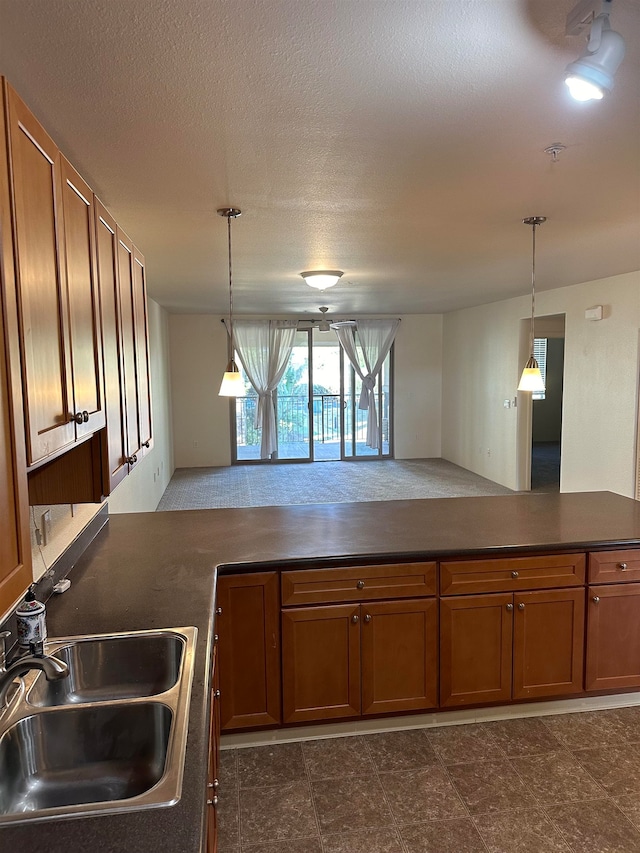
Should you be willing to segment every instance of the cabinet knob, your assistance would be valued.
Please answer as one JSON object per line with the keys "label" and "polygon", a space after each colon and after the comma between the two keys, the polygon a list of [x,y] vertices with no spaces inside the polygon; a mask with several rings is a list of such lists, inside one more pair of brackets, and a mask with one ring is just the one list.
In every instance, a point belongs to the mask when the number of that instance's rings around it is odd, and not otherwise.
{"label": "cabinet knob", "polygon": [[523,611],[525,608],[525,604],[521,602],[518,605],[518,610]]}
{"label": "cabinet knob", "polygon": [[135,464],[137,461],[137,456],[138,455],[134,454],[126,458],[126,462],[131,465]]}
{"label": "cabinet knob", "polygon": [[506,610],[510,612],[511,611],[513,611],[513,604],[507,604],[506,606]]}
{"label": "cabinet knob", "polygon": [[593,596],[592,601],[596,604],[600,602],[600,597],[598,596]]}
{"label": "cabinet knob", "polygon": [[216,612],[217,615],[222,615],[223,611],[222,607],[220,606],[218,607],[217,607],[215,612]]}
{"label": "cabinet knob", "polygon": [[78,412],[72,415],[71,414],[70,420],[76,423],[77,424],[82,424],[83,422],[83,414],[82,412]]}
{"label": "cabinet knob", "polygon": [[369,623],[371,622],[372,618],[370,614],[366,614],[364,617],[364,622],[368,624]]}
{"label": "cabinet knob", "polygon": [[219,781],[216,777],[213,781],[212,786],[214,790],[217,790],[219,787]]}
{"label": "cabinet knob", "polygon": [[359,620],[359,619],[358,615],[354,614],[351,618],[351,622],[354,624],[357,624]]}
{"label": "cabinet knob", "polygon": [[363,580],[359,580],[357,583],[357,587],[358,589],[362,589],[365,587],[365,583]]}
{"label": "cabinet knob", "polygon": [[221,693],[220,689],[215,689],[213,693],[214,698],[218,699],[221,697]]}
{"label": "cabinet knob", "polygon": [[214,645],[218,643],[219,641],[219,635],[214,633],[213,640]]}
{"label": "cabinet knob", "polygon": [[626,571],[628,568],[628,564],[625,562],[620,562],[622,563],[618,563],[618,568],[622,571]]}
{"label": "cabinet knob", "polygon": [[151,442],[147,441],[143,443],[143,446],[148,449],[149,449],[150,445],[150,443]]}
{"label": "cabinet knob", "polygon": [[88,411],[84,410],[83,409],[82,416],[82,421],[83,423],[87,423],[89,420],[89,415]]}
{"label": "cabinet knob", "polygon": [[217,807],[218,803],[218,797],[219,796],[215,795],[211,799],[207,799],[207,805],[210,805],[214,807],[214,808]]}
{"label": "cabinet knob", "polygon": [[511,572],[511,576],[513,579],[517,579],[519,576],[519,572],[515,570]]}

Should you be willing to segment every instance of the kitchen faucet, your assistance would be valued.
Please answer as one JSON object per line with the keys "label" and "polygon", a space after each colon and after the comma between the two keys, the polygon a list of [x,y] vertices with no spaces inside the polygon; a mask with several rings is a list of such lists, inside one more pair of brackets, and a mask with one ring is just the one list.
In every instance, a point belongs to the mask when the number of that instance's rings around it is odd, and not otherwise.
{"label": "kitchen faucet", "polygon": [[9,690],[15,678],[24,675],[32,669],[38,669],[42,671],[48,681],[59,680],[68,676],[69,671],[66,663],[52,656],[45,656],[43,642],[30,644],[30,654],[17,659],[9,666],[5,668],[5,641],[11,632],[5,631],[0,633],[0,714],[5,707]]}

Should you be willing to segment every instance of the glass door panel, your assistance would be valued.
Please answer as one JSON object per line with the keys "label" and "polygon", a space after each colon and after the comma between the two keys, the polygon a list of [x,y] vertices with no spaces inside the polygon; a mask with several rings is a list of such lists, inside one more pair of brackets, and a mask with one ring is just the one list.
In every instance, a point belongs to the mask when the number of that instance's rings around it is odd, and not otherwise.
{"label": "glass door panel", "polygon": [[312,458],[312,444],[310,432],[309,399],[310,356],[309,349],[309,331],[296,331],[293,349],[286,369],[274,395],[276,406],[276,419],[278,434],[278,452],[273,458],[281,460],[308,460]]}
{"label": "glass door panel", "polygon": [[[346,358],[343,359],[344,427],[344,459],[389,456],[391,452],[391,385],[390,381],[391,369],[391,355],[388,355],[376,383],[375,391],[376,399],[376,410],[378,422],[382,429],[382,445],[380,449],[367,446],[367,425],[368,411],[358,408],[362,386],[362,382]],[[362,364],[361,369],[366,370]]]}
{"label": "glass door panel", "polygon": [[312,401],[314,461],[341,460],[341,407],[340,384],[340,347],[333,332],[325,333],[313,329],[313,397]]}

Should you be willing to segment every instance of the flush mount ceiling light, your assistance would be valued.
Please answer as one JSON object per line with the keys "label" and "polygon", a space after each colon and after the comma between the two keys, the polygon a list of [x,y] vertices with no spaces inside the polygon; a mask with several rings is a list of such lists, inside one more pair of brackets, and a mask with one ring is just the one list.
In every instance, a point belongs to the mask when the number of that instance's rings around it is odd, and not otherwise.
{"label": "flush mount ceiling light", "polygon": [[567,66],[565,81],[573,98],[579,101],[598,100],[613,89],[615,74],[625,55],[625,42],[620,34],[610,29],[609,16],[612,0],[581,0],[567,16],[566,35],[577,35],[589,27],[590,31],[586,50],[578,59]]}
{"label": "flush mount ceiling light", "polygon": [[319,290],[324,290],[334,286],[343,275],[343,271],[335,270],[318,270],[314,271],[306,271],[299,273],[308,285]]}
{"label": "flush mount ceiling light", "polygon": [[523,220],[524,224],[532,226],[532,270],[531,303],[530,348],[530,356],[525,365],[517,390],[534,392],[546,390],[538,363],[534,355],[535,311],[535,262],[536,228],[547,220],[545,216],[533,216]]}
{"label": "flush mount ceiling light", "polygon": [[228,225],[228,259],[229,281],[229,328],[231,357],[223,377],[218,396],[226,396],[233,397],[244,395],[244,384],[240,373],[234,359],[235,347],[233,321],[232,263],[231,244],[231,220],[241,215],[241,210],[234,208],[222,208],[217,210],[218,215],[226,217]]}

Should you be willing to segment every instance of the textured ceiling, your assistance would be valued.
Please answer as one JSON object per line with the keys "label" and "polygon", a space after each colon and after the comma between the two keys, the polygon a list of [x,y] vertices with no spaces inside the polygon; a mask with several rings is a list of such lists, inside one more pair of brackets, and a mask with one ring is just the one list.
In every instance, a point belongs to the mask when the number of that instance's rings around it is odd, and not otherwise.
{"label": "textured ceiling", "polygon": [[[214,213],[219,206],[235,205],[244,212],[233,224],[234,302],[238,313],[315,313],[323,303],[337,313],[437,313],[526,293],[530,285],[531,232],[520,220],[536,213],[549,217],[538,238],[538,287],[548,289],[640,269],[640,3],[636,0],[613,0],[611,22],[627,41],[627,53],[612,94],[600,103],[572,102],[563,83],[563,68],[583,50],[584,38],[564,36],[564,21],[575,0],[84,0],[0,0],[0,68],[146,256],[150,296],[173,312],[225,312],[227,305],[226,222]],[[323,294],[309,289],[297,273],[319,267],[344,269],[343,281]],[[543,149],[556,141],[568,146],[555,164]]]}

